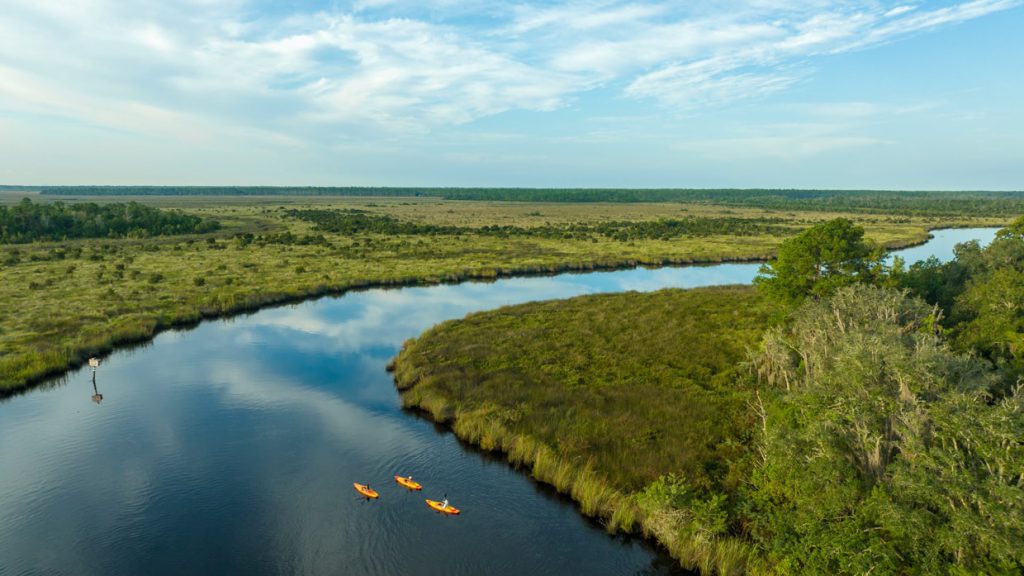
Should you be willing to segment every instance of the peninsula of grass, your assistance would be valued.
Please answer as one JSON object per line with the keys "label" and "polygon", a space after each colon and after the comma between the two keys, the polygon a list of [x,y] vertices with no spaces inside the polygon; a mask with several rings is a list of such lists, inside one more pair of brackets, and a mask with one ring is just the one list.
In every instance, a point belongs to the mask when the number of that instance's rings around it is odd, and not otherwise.
{"label": "peninsula of grass", "polygon": [[[447,282],[522,274],[769,259],[780,242],[807,227],[837,215],[829,212],[782,212],[760,208],[671,203],[548,203],[451,201],[425,197],[175,196],[106,197],[42,196],[36,193],[7,191],[0,194],[0,204],[11,210],[27,196],[36,205],[55,199],[68,205],[62,212],[94,218],[105,210],[74,207],[79,203],[118,204],[135,224],[124,228],[107,228],[101,237],[74,237],[104,231],[85,222],[63,235],[50,218],[13,236],[0,249],[0,396],[35,385],[117,345],[147,340],[161,329],[356,288]],[[898,216],[875,213],[852,216],[874,241],[893,247],[923,242],[932,227],[1001,225],[1002,216]],[[157,227],[159,215],[149,208],[171,211],[196,227]]]}
{"label": "peninsula of grass", "polygon": [[610,531],[637,530],[663,544],[685,566],[711,574],[1022,574],[1024,565],[1024,371],[1024,299],[1024,217],[999,232],[989,246],[960,245],[953,261],[884,266],[881,255],[862,239],[864,230],[844,218],[816,225],[783,242],[752,287],[741,286],[593,296],[512,306],[443,323],[405,344],[392,366],[403,403],[451,426],[457,436],[485,450],[498,451],[578,502],[583,512],[602,519]]}
{"label": "peninsula of grass", "polygon": [[744,565],[747,551],[743,543],[726,538],[702,539],[700,535],[680,536],[686,520],[656,506],[644,506],[644,494],[654,487],[670,491],[678,489],[665,475],[685,480],[688,489],[713,494],[735,493],[748,474],[747,440],[756,423],[751,407],[757,396],[741,364],[768,326],[783,314],[751,286],[735,286],[688,290],[670,289],[647,294],[629,293],[578,297],[569,300],[529,303],[476,314],[438,325],[406,345],[395,361],[395,378],[405,406],[428,411],[435,420],[450,424],[457,436],[483,449],[505,452],[512,463],[529,468],[534,476],[576,499],[585,513],[603,519],[609,531],[638,529],[658,540],[686,565],[729,574]]}

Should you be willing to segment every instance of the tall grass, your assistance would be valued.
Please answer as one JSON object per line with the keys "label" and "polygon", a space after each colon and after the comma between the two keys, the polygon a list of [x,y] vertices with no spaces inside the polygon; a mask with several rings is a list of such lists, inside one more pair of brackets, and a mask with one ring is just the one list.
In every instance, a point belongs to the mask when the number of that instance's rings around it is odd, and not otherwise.
{"label": "tall grass", "polygon": [[[81,363],[90,355],[106,353],[118,345],[147,339],[163,329],[276,304],[374,286],[392,286],[627,267],[764,259],[771,256],[779,236],[717,236],[622,242],[604,238],[596,239],[475,236],[405,236],[324,234],[324,243],[311,245],[240,242],[236,235],[291,235],[297,239],[314,234],[313,224],[287,217],[278,207],[352,207],[426,224],[464,227],[565,225],[611,221],[646,221],[684,216],[755,218],[779,216],[764,210],[676,204],[557,206],[547,205],[425,201],[411,199],[209,198],[144,198],[144,202],[221,221],[223,230],[215,235],[129,239],[99,239],[0,246],[0,395],[24,388]],[[904,219],[866,215],[858,219],[878,241],[905,244],[923,240],[926,227],[938,225],[932,218]],[[829,214],[803,214],[788,221],[795,231]]]}
{"label": "tall grass", "polygon": [[439,325],[417,339],[408,341],[392,365],[404,405],[428,412],[436,421],[448,423],[459,438],[484,450],[502,452],[513,465],[526,467],[537,480],[551,485],[577,502],[583,514],[599,518],[610,532],[640,532],[664,545],[684,566],[708,573],[737,574],[747,570],[750,549],[739,535],[708,528],[689,503],[639,498],[665,474],[681,474],[697,500],[736,490],[746,457],[745,439],[749,424],[748,401],[752,393],[736,367],[748,347],[755,344],[774,313],[768,304],[750,287],[730,287],[687,291],[667,290],[649,294],[601,295],[507,307]]}

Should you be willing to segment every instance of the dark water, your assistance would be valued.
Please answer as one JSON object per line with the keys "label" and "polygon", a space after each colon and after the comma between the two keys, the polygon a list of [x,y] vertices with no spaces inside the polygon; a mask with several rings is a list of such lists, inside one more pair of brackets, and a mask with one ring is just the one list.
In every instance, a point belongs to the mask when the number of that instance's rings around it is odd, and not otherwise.
{"label": "dark water", "polygon": [[[757,265],[727,264],[718,266],[611,272],[354,293],[161,334],[148,346],[114,353],[98,370],[95,391],[87,368],[71,373],[56,385],[0,402],[0,574],[677,574],[673,561],[635,538],[608,537],[598,525],[580,516],[573,505],[500,461],[463,447],[452,435],[403,410],[384,366],[404,340],[443,320],[512,303],[600,292],[747,283],[755,276]],[[994,230],[937,231],[937,240],[913,254],[951,256],[951,242],[991,238]],[[463,515],[444,518],[426,508],[423,497],[438,499],[446,493]],[[422,493],[409,493],[392,482],[394,473],[411,474],[426,486]],[[382,494],[377,502],[358,499],[351,482],[368,482]]]}

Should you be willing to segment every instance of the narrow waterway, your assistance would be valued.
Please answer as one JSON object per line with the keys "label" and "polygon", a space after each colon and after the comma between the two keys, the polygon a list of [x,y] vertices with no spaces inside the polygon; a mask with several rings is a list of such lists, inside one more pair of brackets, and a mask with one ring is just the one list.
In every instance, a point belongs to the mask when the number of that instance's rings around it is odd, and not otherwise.
{"label": "narrow waterway", "polygon": [[[451,434],[402,409],[385,365],[404,341],[441,321],[508,304],[592,293],[749,283],[757,272],[757,264],[724,264],[712,266],[575,274],[426,287],[365,291],[278,308],[162,334],[147,346],[118,351],[105,360],[93,380],[87,367],[26,394],[0,401],[0,575],[45,574],[385,574],[678,574],[672,560],[636,538],[606,536],[600,526],[582,517],[571,503],[499,460],[462,446]],[[987,244],[996,229],[937,230],[931,243],[903,252],[909,262],[931,256],[950,259],[954,243],[975,239]],[[424,498],[440,499],[445,494],[464,514],[444,518],[426,508]],[[423,493],[410,493],[393,483],[395,473],[410,474],[425,486]],[[357,497],[352,482],[367,482],[382,495],[371,503]]]}

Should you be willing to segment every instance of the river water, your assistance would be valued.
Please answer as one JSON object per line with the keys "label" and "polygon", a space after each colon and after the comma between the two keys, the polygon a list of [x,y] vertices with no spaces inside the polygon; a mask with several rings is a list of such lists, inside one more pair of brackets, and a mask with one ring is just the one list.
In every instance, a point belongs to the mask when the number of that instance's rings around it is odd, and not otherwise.
{"label": "river water", "polygon": [[[404,341],[441,321],[508,304],[604,292],[749,283],[757,272],[757,264],[723,264],[700,267],[645,269],[500,280],[495,282],[365,291],[277,308],[158,335],[150,345],[118,351],[104,361],[93,382],[88,367],[32,391],[0,402],[0,575],[45,574],[107,575],[208,574],[679,574],[673,560],[636,538],[607,536],[599,525],[582,517],[571,503],[498,459],[463,446],[449,433],[402,408],[385,365]],[[929,256],[950,259],[954,243],[970,240],[990,241],[996,229],[937,230],[932,242],[903,252],[909,262]],[[424,497],[440,499],[444,493],[464,514],[445,518],[425,508]],[[395,473],[412,475],[425,486],[423,493],[410,493],[393,483]],[[351,482],[367,482],[382,495],[372,503],[357,497]]]}

